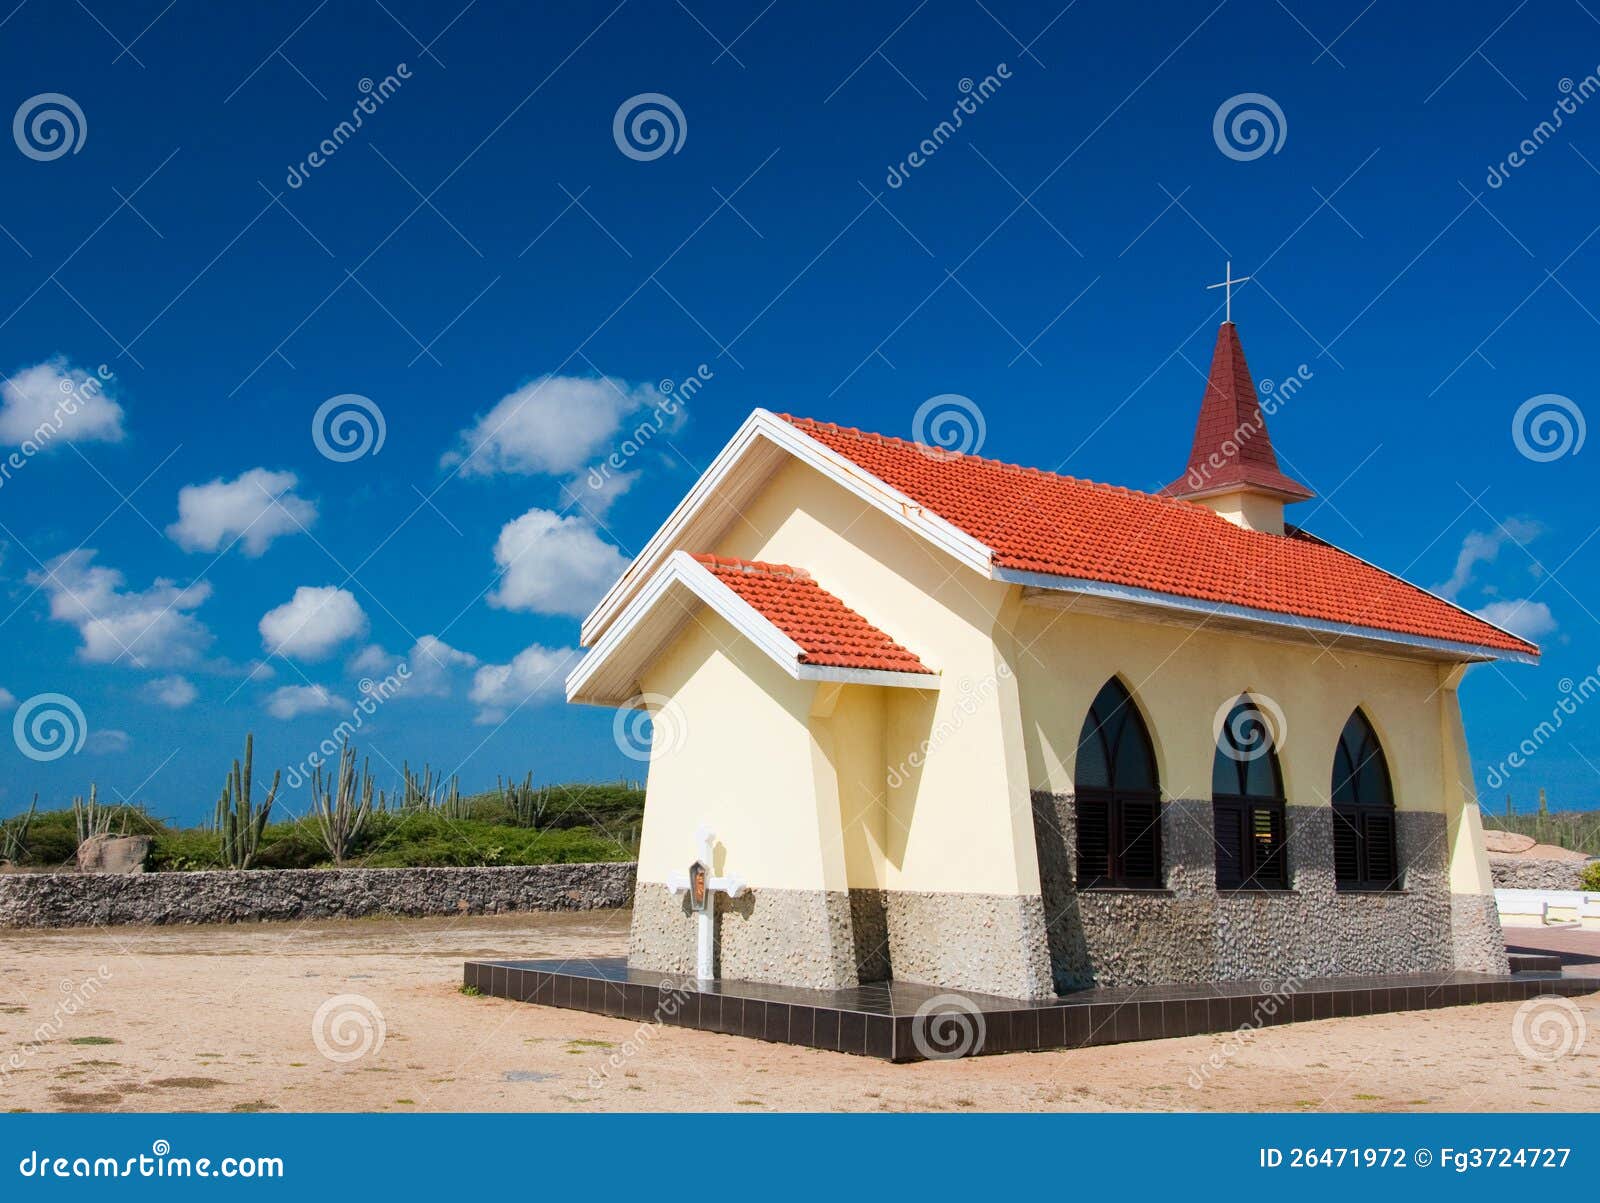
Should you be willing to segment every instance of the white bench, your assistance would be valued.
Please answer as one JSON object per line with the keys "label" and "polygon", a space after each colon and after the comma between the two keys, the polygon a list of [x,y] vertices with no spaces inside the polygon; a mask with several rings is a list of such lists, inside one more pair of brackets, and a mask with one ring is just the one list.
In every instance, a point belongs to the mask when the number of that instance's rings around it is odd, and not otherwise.
{"label": "white bench", "polygon": [[[1511,889],[1497,889],[1494,895],[1502,919],[1533,919],[1543,926],[1573,928],[1583,927],[1585,920],[1600,920],[1600,894],[1578,891]],[[1552,912],[1561,912],[1561,917],[1552,919]]]}

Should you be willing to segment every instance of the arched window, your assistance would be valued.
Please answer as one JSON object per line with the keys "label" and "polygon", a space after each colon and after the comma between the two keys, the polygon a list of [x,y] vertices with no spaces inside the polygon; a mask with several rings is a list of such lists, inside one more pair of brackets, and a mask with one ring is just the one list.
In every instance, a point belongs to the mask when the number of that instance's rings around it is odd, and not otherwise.
{"label": "arched window", "polygon": [[1159,794],[1153,749],[1145,724],[1126,688],[1115,677],[1105,685],[1094,700],[1080,734],[1075,777],[1075,797],[1078,888],[1157,888],[1163,884],[1161,875]]}
{"label": "arched window", "polygon": [[1216,845],[1216,880],[1219,888],[1287,888],[1285,798],[1272,729],[1255,702],[1245,694],[1236,701],[1223,723],[1218,738],[1213,769],[1214,830]]}
{"label": "arched window", "polygon": [[1339,889],[1389,889],[1399,886],[1394,797],[1387,762],[1377,735],[1359,708],[1348,718],[1336,748],[1332,779],[1335,876]]}

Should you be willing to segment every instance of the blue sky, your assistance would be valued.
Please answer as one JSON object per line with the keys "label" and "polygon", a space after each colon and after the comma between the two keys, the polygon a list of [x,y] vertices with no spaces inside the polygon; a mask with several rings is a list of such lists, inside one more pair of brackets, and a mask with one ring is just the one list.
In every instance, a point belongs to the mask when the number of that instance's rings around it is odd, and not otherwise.
{"label": "blue sky", "polygon": [[[1461,691],[1482,793],[1530,807],[1541,784],[1558,806],[1599,802],[1600,716],[1579,710],[1497,789],[1489,774],[1600,662],[1592,449],[1520,452],[1512,419],[1530,397],[1557,394],[1570,423],[1592,408],[1600,358],[1600,104],[1582,83],[1600,68],[1600,24],[1582,4],[1461,4],[1448,22],[1406,5],[1014,3],[967,0],[889,5],[654,3],[543,6],[350,0],[255,6],[22,2],[0,26],[5,103],[24,120],[1,156],[0,440],[19,455],[0,483],[0,702],[64,694],[85,714],[84,748],[45,762],[0,743],[0,812],[99,786],[181,819],[205,814],[245,730],[256,731],[258,766],[296,764],[397,660],[415,669],[405,689],[366,721],[362,745],[380,763],[429,760],[479,789],[504,772],[556,781],[643,776],[613,741],[611,713],[564,706],[556,687],[581,614],[755,405],[906,435],[926,398],[960,393],[983,412],[986,454],[1140,488],[1162,485],[1182,469],[1220,309],[1223,262],[1253,276],[1234,310],[1257,380],[1310,376],[1271,424],[1284,465],[1321,495],[1290,518],[1475,610],[1496,605],[1545,645],[1543,666],[1474,668]],[[626,489],[568,491],[669,384],[704,381],[663,439],[626,464]],[[325,401],[362,397],[382,416],[383,444],[351,459],[321,455],[311,429]],[[676,150],[622,152],[613,119],[632,97],[671,98]],[[1218,143],[1213,117],[1247,93],[1277,106],[1272,153]],[[967,95],[986,96],[918,167],[908,158]],[[16,445],[69,395],[75,411],[37,455]],[[49,93],[71,99],[69,153],[50,143]],[[504,401],[547,376],[548,409]],[[1534,134],[1566,96],[1560,129]],[[360,129],[335,135],[365,97]]]}

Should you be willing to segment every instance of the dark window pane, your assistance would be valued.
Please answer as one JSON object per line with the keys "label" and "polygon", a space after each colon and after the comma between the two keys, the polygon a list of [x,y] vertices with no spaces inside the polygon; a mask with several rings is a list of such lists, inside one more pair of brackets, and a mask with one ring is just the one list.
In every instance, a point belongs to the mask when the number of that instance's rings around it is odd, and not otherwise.
{"label": "dark window pane", "polygon": [[1144,722],[1125,687],[1114,678],[1101,688],[1081,729],[1075,777],[1077,828],[1077,866],[1080,887],[1153,886],[1160,885],[1159,799],[1152,748]]}
{"label": "dark window pane", "polygon": [[1080,797],[1075,801],[1078,877],[1080,886],[1109,877],[1110,829],[1110,803],[1102,799],[1088,799]]}
{"label": "dark window pane", "polygon": [[1361,805],[1391,805],[1393,800],[1385,757],[1374,736],[1369,736],[1362,750],[1362,760],[1356,772],[1355,798]]}
{"label": "dark window pane", "polygon": [[1281,798],[1281,782],[1270,723],[1247,695],[1241,698],[1230,711],[1218,735],[1218,747],[1213,766],[1213,794],[1267,798]]}
{"label": "dark window pane", "polygon": [[1236,795],[1243,792],[1243,784],[1240,773],[1240,764],[1226,749],[1224,743],[1219,741],[1213,764],[1212,792],[1214,796],[1221,795]]}
{"label": "dark window pane", "polygon": [[1274,798],[1282,796],[1278,782],[1278,773],[1275,753],[1268,748],[1244,763],[1244,787],[1241,792],[1247,796],[1261,798]]}
{"label": "dark window pane", "polygon": [[1286,832],[1284,807],[1279,805],[1254,809],[1252,821],[1254,880],[1258,886],[1280,888],[1287,887],[1287,859],[1285,849]]}
{"label": "dark window pane", "polygon": [[1232,888],[1239,886],[1244,881],[1243,856],[1243,816],[1241,808],[1233,804],[1219,803],[1214,806],[1215,838],[1217,847],[1216,868],[1217,883],[1219,887]]}
{"label": "dark window pane", "polygon": [[1351,803],[1355,802],[1353,763],[1352,755],[1342,735],[1336,749],[1332,783],[1332,799],[1335,804],[1344,803]]}
{"label": "dark window pane", "polygon": [[1364,814],[1364,849],[1367,859],[1365,874],[1368,884],[1380,888],[1387,888],[1395,884],[1398,872],[1395,844],[1395,826],[1393,812],[1374,808]]}
{"label": "dark window pane", "polygon": [[1159,884],[1160,869],[1159,852],[1159,810],[1156,801],[1125,800],[1120,804],[1120,858],[1123,878],[1126,882],[1141,884]]}
{"label": "dark window pane", "polygon": [[1113,769],[1113,787],[1121,791],[1149,791],[1155,788],[1152,753],[1142,720],[1129,709],[1129,718],[1125,724],[1117,747]]}
{"label": "dark window pane", "polygon": [[1092,712],[1081,731],[1075,774],[1075,782],[1078,787],[1109,788],[1111,782],[1109,765],[1101,732],[1095,727]]}
{"label": "dark window pane", "polygon": [[1356,885],[1360,880],[1359,834],[1360,822],[1359,813],[1352,809],[1335,805],[1333,812],[1334,856],[1337,885]]}
{"label": "dark window pane", "polygon": [[1334,766],[1334,847],[1337,884],[1348,888],[1385,889],[1397,887],[1400,868],[1396,846],[1396,825],[1392,785],[1385,756],[1371,723],[1359,709],[1351,714],[1341,735]]}

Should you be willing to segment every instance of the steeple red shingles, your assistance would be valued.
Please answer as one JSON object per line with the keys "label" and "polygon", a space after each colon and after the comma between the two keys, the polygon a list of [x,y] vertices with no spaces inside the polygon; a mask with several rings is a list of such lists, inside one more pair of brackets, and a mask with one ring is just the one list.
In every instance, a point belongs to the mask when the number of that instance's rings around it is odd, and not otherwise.
{"label": "steeple red shingles", "polygon": [[1163,489],[1166,495],[1188,498],[1245,488],[1261,491],[1291,502],[1310,499],[1312,491],[1280,471],[1236,326],[1227,321],[1220,327],[1185,475]]}

